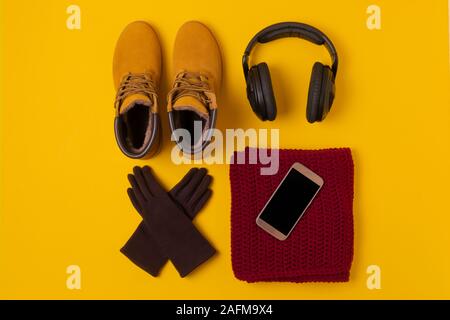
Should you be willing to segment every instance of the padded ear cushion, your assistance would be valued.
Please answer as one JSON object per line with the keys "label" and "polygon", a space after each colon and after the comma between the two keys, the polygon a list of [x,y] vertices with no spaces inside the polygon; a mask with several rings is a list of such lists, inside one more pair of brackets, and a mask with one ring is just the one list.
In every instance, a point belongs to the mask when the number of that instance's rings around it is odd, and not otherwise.
{"label": "padded ear cushion", "polygon": [[321,96],[320,105],[322,106],[321,115],[321,119],[318,121],[324,120],[329,112],[333,103],[335,92],[335,87],[333,75],[332,71],[329,66],[325,66],[323,70]]}
{"label": "padded ear cushion", "polygon": [[253,111],[259,118],[263,119],[265,116],[265,107],[261,105],[261,88],[258,71],[256,66],[253,66],[249,71],[248,75],[247,84],[247,96]]}
{"label": "padded ear cushion", "polygon": [[320,121],[322,115],[320,103],[323,79],[323,72],[324,66],[320,62],[316,62],[313,67],[310,83],[307,106],[307,118],[308,122],[312,123]]}
{"label": "padded ear cushion", "polygon": [[254,110],[257,115],[261,120],[266,121],[267,114],[266,110],[266,106],[265,106],[260,77],[258,66],[254,66],[253,68],[252,66],[253,72],[253,76],[252,80],[253,86],[255,89],[254,93],[255,95],[255,101],[256,101]]}
{"label": "padded ear cushion", "polygon": [[263,104],[265,107],[265,118],[262,120],[267,120],[272,121],[276,119],[277,113],[277,109],[275,97],[272,85],[271,77],[269,69],[267,63],[261,63],[257,65],[257,68],[261,87],[262,89],[262,94]]}

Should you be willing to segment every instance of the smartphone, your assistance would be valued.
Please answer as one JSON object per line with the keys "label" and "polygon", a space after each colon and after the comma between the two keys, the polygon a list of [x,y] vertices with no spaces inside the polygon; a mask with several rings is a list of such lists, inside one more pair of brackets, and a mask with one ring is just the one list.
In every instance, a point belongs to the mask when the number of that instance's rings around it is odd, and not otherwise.
{"label": "smartphone", "polygon": [[259,215],[256,221],[257,225],[265,231],[279,240],[283,241],[287,239],[301,219],[321,189],[324,184],[323,179],[315,173],[300,163],[295,163],[291,168]]}

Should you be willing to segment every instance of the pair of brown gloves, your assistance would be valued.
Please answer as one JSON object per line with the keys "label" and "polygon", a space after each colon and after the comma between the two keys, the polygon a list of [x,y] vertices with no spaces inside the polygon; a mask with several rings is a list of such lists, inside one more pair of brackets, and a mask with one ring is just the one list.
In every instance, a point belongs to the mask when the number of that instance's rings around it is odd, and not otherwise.
{"label": "pair of brown gloves", "polygon": [[128,195],[134,207],[142,217],[143,221],[121,251],[126,256],[135,264],[153,276],[157,276],[169,258],[179,273],[181,277],[185,277],[200,265],[214,255],[216,251],[211,245],[200,233],[193,224],[192,221],[200,210],[205,206],[212,194],[210,187],[212,177],[208,175],[206,169],[191,169],[186,175],[170,192],[166,192],[158,182],[149,167],[136,167],[128,177],[131,187],[128,191]]}

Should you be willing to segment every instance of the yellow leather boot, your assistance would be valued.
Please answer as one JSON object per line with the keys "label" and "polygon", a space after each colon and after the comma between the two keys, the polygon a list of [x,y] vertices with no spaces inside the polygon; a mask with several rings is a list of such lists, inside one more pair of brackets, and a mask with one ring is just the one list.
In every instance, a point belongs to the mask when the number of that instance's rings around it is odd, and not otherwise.
{"label": "yellow leather boot", "polygon": [[138,21],[130,24],[124,29],[117,43],[114,56],[113,67],[114,84],[117,92],[115,107],[116,111],[115,124],[115,133],[117,142],[122,152],[130,158],[138,159],[151,157],[156,154],[159,149],[160,139],[160,119],[158,113],[158,92],[161,74],[161,49],[159,40],[155,32],[147,22]]}
{"label": "yellow leather boot", "polygon": [[[222,62],[220,50],[217,41],[209,29],[200,22],[192,21],[184,24],[179,30],[175,41],[173,57],[173,87],[168,96],[168,108],[171,131],[176,140],[179,147],[187,154],[195,154],[203,151],[210,141],[212,130],[215,126],[218,109],[216,95],[221,86],[222,74]],[[185,133],[190,133],[190,139],[186,139]]]}

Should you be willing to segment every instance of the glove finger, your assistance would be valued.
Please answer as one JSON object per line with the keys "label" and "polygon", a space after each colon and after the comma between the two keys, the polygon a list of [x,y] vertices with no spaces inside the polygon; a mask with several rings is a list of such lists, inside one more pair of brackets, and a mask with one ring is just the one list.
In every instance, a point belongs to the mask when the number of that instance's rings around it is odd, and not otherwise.
{"label": "glove finger", "polygon": [[131,202],[133,206],[140,215],[142,215],[142,211],[138,201],[136,197],[134,191],[133,193],[133,189],[129,188],[127,189],[127,193]]}
{"label": "glove finger", "polygon": [[148,199],[151,198],[152,195],[154,195],[151,191],[151,190],[147,183],[145,177],[144,179],[143,169],[139,167],[134,167],[133,170],[134,176],[137,182],[140,187],[142,192]]}
{"label": "glove finger", "polygon": [[158,196],[166,194],[166,192],[160,185],[157,181],[150,168],[151,167],[145,166],[142,170],[143,175],[148,187],[150,191],[154,196]]}
{"label": "glove finger", "polygon": [[196,204],[195,205],[193,210],[193,214],[192,218],[194,218],[204,207],[208,201],[211,197],[213,192],[212,191],[211,189],[208,189],[200,198]]}
{"label": "glove finger", "polygon": [[172,196],[176,196],[189,182],[192,178],[198,171],[200,169],[196,168],[192,168],[183,178],[170,192],[170,193]]}
{"label": "glove finger", "polygon": [[193,192],[194,192],[190,198],[189,202],[190,204],[194,204],[198,202],[198,201],[205,192],[210,186],[212,182],[212,178],[210,175],[206,175],[202,180],[198,186]]}
{"label": "glove finger", "polygon": [[198,170],[198,171],[192,178],[190,182],[187,184],[185,188],[179,192],[179,197],[182,199],[190,199],[192,195],[199,185],[204,177],[206,176],[207,172],[206,168],[202,168]]}
{"label": "glove finger", "polygon": [[141,207],[143,207],[143,204],[148,200],[144,195],[141,190],[140,186],[138,184],[134,175],[130,174],[128,175],[128,179],[136,196],[136,198],[140,204]]}

